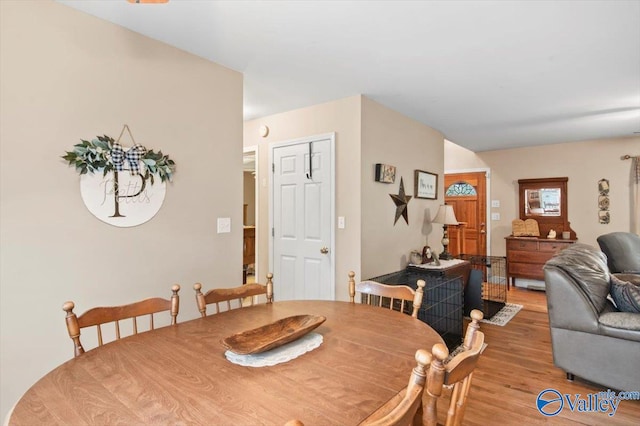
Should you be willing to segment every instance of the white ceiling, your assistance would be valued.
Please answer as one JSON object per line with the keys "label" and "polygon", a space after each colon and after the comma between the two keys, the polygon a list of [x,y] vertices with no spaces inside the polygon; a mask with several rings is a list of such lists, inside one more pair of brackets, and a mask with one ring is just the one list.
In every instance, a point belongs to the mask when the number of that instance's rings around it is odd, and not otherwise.
{"label": "white ceiling", "polygon": [[168,4],[131,4],[124,0],[98,1],[58,1],[243,73],[245,119],[252,119],[353,95],[361,94],[443,132],[446,138],[471,150],[478,151],[601,138],[631,136],[640,131],[640,0],[619,1],[244,1],[171,0]]}

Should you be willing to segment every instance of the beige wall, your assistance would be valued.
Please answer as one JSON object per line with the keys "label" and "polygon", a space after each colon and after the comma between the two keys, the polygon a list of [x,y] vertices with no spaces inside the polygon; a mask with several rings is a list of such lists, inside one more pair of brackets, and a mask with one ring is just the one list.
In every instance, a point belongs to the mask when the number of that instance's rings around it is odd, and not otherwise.
{"label": "beige wall", "polygon": [[[438,205],[444,202],[442,190],[443,186],[444,139],[441,133],[365,97],[362,104],[362,168],[361,172],[362,224],[362,278],[368,278],[400,270],[407,266],[411,249],[421,249],[426,244],[441,250],[442,226],[430,224],[437,211]],[[412,198],[408,204],[408,226],[402,216],[394,226],[396,207],[389,194],[398,194],[402,176],[406,195],[414,196],[414,173],[416,169],[438,174],[438,200],[429,200]],[[376,162],[396,166],[396,180],[392,185],[373,181]]]}
{"label": "beige wall", "polygon": [[[602,234],[617,231],[631,231],[630,194],[631,160],[620,160],[623,155],[638,155],[640,151],[640,137],[594,140],[515,149],[490,151],[471,155],[463,148],[448,142],[445,151],[446,170],[489,167],[491,171],[491,198],[501,202],[501,207],[490,210],[501,214],[501,221],[491,221],[491,250],[494,255],[505,255],[504,237],[511,233],[511,221],[518,216],[518,179],[564,176],[569,178],[568,187],[569,193],[568,204],[569,220],[580,241],[597,247],[596,238]],[[607,225],[598,223],[598,200],[597,182],[604,177],[610,181],[610,203],[611,223]]]}
{"label": "beige wall", "polygon": [[[30,385],[56,366],[72,357],[72,345],[64,325],[63,301],[75,300],[78,314],[92,306],[124,303],[153,296],[169,296],[172,283],[182,284],[180,322],[197,316],[191,285],[201,280],[207,287],[241,281],[242,219],[242,75],[54,2],[1,1],[0,85],[2,118],[0,130],[1,245],[0,250],[1,401],[0,419]],[[77,142],[104,133],[117,137],[125,122],[129,125],[137,142],[170,155],[178,163],[174,183],[168,185],[164,206],[152,220],[135,228],[115,228],[91,216],[80,198],[78,174],[59,157]],[[216,234],[216,217],[232,217],[232,234]]]}
{"label": "beige wall", "polygon": [[[268,229],[269,219],[268,174],[272,168],[268,165],[269,153],[269,144],[287,141],[320,134],[335,132],[336,184],[336,217],[343,215],[346,219],[346,229],[336,229],[336,299],[348,301],[347,272],[358,267],[360,259],[360,199],[358,195],[360,190],[360,138],[361,95],[339,100],[245,122],[244,127],[244,146],[258,146],[259,211],[257,223],[258,267],[258,281],[269,271],[268,258]],[[264,124],[269,127],[269,135],[263,139],[259,134],[259,127]],[[277,288],[278,277],[274,277],[274,284]]]}
{"label": "beige wall", "polygon": [[480,169],[487,168],[487,165],[478,154],[452,142],[445,139],[444,150],[444,168],[447,173],[452,170],[475,169]]}

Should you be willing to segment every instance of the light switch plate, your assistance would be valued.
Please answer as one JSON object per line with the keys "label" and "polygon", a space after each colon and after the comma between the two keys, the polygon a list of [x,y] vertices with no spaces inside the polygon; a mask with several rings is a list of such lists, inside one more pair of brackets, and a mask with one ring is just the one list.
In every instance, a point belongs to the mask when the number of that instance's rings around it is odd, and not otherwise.
{"label": "light switch plate", "polygon": [[345,217],[340,216],[339,218],[338,216],[338,228],[340,229],[344,229],[345,227]]}
{"label": "light switch plate", "polygon": [[496,221],[500,220],[500,213],[491,213],[491,220]]}
{"label": "light switch plate", "polygon": [[218,218],[217,221],[217,233],[230,233],[231,231],[231,219],[229,218]]}
{"label": "light switch plate", "polygon": [[499,208],[500,206],[500,200],[492,200],[491,203],[491,207],[494,208]]}

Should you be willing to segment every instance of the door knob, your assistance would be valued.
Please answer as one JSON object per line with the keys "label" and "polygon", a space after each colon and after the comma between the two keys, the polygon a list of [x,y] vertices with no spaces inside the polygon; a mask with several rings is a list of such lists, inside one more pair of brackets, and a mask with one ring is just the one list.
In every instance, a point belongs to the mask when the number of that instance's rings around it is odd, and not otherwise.
{"label": "door knob", "polygon": [[326,247],[322,247],[320,250],[321,253],[323,254],[327,254],[329,251],[330,250]]}

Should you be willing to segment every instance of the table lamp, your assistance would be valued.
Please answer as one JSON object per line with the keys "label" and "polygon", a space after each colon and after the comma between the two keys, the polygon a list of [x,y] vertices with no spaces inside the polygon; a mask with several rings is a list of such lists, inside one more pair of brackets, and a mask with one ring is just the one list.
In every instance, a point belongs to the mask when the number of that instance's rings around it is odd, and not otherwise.
{"label": "table lamp", "polygon": [[455,216],[455,213],[452,205],[443,204],[445,205],[440,205],[436,215],[432,222],[435,223],[443,224],[443,237],[441,242],[443,246],[443,251],[439,257],[440,259],[449,260],[453,258],[453,257],[448,251],[449,240],[448,235],[448,225],[458,225],[458,222]]}

